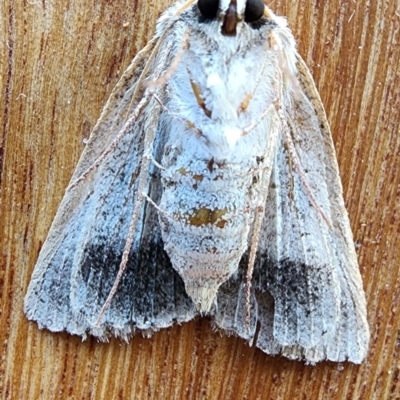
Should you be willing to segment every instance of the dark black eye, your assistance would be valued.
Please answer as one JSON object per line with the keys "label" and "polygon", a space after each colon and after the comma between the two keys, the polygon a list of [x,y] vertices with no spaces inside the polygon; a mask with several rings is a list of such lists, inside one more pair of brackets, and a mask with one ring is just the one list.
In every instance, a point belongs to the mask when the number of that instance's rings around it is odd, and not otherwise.
{"label": "dark black eye", "polygon": [[198,0],[198,7],[203,17],[207,19],[212,19],[216,18],[219,7],[219,0]]}
{"label": "dark black eye", "polygon": [[245,21],[248,22],[255,22],[259,20],[263,15],[265,6],[263,0],[247,0],[246,4],[245,13]]}

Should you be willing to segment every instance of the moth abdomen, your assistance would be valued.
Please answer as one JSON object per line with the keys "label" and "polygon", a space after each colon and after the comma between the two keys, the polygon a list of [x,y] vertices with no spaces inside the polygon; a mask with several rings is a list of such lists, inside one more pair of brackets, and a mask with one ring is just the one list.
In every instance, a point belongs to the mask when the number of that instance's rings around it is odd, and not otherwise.
{"label": "moth abdomen", "polygon": [[[239,178],[231,182],[226,181],[226,174],[221,170],[210,172],[206,167],[210,162],[205,160],[203,173],[191,172],[189,166],[184,169],[183,181],[178,179],[171,185],[165,185],[160,207],[171,217],[164,216],[160,212],[160,221],[165,249],[171,260],[173,266],[183,278],[187,292],[201,312],[208,312],[214,301],[220,285],[230,278],[236,271],[241,258],[248,245],[247,238],[252,217],[252,212],[243,212],[248,206],[249,199],[246,191],[237,193]],[[216,184],[215,175],[221,175],[217,185],[225,190],[207,191],[203,189]],[[193,176],[202,177],[199,187],[192,187]],[[251,184],[252,180],[246,177],[246,183]],[[165,173],[164,181],[167,181],[168,169]],[[229,171],[229,164],[224,167]]]}

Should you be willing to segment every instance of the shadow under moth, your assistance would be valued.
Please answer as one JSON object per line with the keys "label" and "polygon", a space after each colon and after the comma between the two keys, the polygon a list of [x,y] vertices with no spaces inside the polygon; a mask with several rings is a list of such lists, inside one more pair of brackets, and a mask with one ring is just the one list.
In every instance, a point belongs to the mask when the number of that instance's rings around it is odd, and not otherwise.
{"label": "shadow under moth", "polygon": [[277,16],[260,0],[190,0],[177,2],[160,16],[154,38],[136,56],[115,87],[89,139],[39,256],[25,300],[25,313],[29,319],[52,331],[65,331],[85,337],[87,333],[104,340],[113,335],[126,339],[138,330],[146,334],[205,315],[210,316],[215,327],[243,338],[269,354],[278,354],[312,363],[322,360],[361,362],[366,356],[369,338],[365,298],[349,221],[344,202],[336,157],[325,112],[311,75],[297,51],[294,39],[285,19]]}

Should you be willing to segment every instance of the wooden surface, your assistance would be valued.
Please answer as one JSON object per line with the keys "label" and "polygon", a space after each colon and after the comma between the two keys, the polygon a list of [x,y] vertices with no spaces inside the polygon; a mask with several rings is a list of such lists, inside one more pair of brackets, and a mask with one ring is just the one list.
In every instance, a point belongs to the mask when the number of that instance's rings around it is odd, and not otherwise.
{"label": "wooden surface", "polygon": [[1,247],[0,280],[1,299],[0,330],[0,392],[3,399],[350,399],[400,399],[400,235],[399,230],[400,158],[400,3],[396,0],[275,1],[271,6],[279,15],[286,15],[298,41],[300,52],[313,72],[330,120],[342,175],[346,200],[354,233],[362,276],[367,294],[369,317],[372,334],[368,359],[361,366],[325,362],[313,367],[279,357],[270,357],[244,344],[243,340],[213,332],[206,318],[157,333],[150,340],[137,336],[128,344],[115,340],[107,344],[39,330],[36,324],[27,322],[22,311],[23,298],[39,251],[84,144],[113,86],[132,58],[151,36],[156,18],[170,1],[120,0],[116,1],[96,0],[75,1],[69,0],[1,0],[0,5],[0,99],[1,163],[0,243]]}

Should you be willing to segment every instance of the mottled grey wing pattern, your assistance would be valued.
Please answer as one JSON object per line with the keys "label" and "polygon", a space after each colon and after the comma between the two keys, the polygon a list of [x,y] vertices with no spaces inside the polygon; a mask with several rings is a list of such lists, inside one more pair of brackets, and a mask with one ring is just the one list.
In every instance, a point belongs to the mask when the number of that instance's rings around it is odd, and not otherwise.
{"label": "mottled grey wing pattern", "polygon": [[[161,39],[158,35],[138,54],[113,91],[84,151],[39,257],[25,300],[25,311],[28,318],[53,331],[66,331],[84,336],[89,333],[104,339],[110,334],[126,338],[136,330],[153,331],[192,319],[197,313],[163,247],[157,212],[149,202],[143,202],[127,267],[117,291],[99,324],[97,320],[115,281],[126,242],[134,208],[138,198],[138,177],[142,167],[143,156],[151,152],[160,161],[167,131],[163,125],[160,103],[145,91],[144,81],[159,79],[173,63],[180,42],[169,28],[178,20],[173,18],[170,26],[164,19]],[[220,287],[212,314],[218,327],[244,338],[269,354],[283,354],[288,357],[313,362],[322,360],[362,362],[367,350],[369,331],[366,319],[366,307],[349,222],[345,208],[333,144],[324,110],[311,76],[303,61],[298,58],[300,88],[293,91],[291,102],[283,112],[301,168],[289,153],[290,143],[282,132],[274,160],[252,284],[250,303],[250,325],[246,325],[246,290],[245,281],[248,255],[243,256],[237,273]],[[158,205],[162,192],[159,171],[153,164],[148,173],[147,193]],[[148,101],[116,146],[111,145],[143,99]],[[164,104],[168,95],[163,88],[153,89]],[[313,205],[304,181],[308,183],[319,209]],[[147,143],[144,136],[150,132],[155,143]],[[324,220],[323,215],[331,222],[331,226]]]}
{"label": "mottled grey wing pattern", "polygon": [[[156,211],[144,201],[136,233],[137,240],[133,245],[125,274],[116,294],[100,324],[95,324],[110,291],[119,268],[137,195],[137,180],[144,151],[143,136],[146,131],[157,130],[155,148],[163,141],[158,126],[160,112],[158,103],[151,97],[148,103],[116,147],[110,150],[109,146],[124,126],[143,94],[143,79],[156,79],[170,63],[175,51],[169,43],[173,43],[166,35],[163,50],[152,57],[152,51],[157,48],[158,38],[153,39],[136,57],[113,91],[92,134],[71,181],[75,182],[102,154],[107,156],[85,178],[67,190],[35,268],[25,301],[25,311],[29,319],[36,320],[40,326],[55,331],[65,330],[74,334],[84,335],[89,332],[103,339],[109,334],[126,337],[136,329],[154,330],[191,319],[195,313],[193,306],[186,294],[181,279],[173,269],[163,247]],[[148,189],[149,193],[157,203],[161,195],[160,178],[156,176],[155,168],[151,168]],[[158,95],[162,98],[164,92],[160,89]]]}
{"label": "mottled grey wing pattern", "polygon": [[[322,211],[332,223],[331,228],[323,219],[321,213],[312,204],[287,149],[287,144],[282,136],[274,162],[253,280],[253,297],[258,305],[252,308],[252,321],[257,319],[260,325],[257,338],[253,338],[254,321],[249,332],[243,333],[245,324],[245,312],[240,304],[231,304],[224,316],[216,314],[217,325],[235,332],[246,339],[255,340],[258,347],[270,354],[282,353],[288,357],[314,362],[326,359],[339,362],[347,359],[358,364],[366,355],[369,333],[366,317],[366,305],[349,222],[342,195],[342,190],[336,158],[328,123],[319,96],[309,72],[303,61],[299,58],[299,78],[301,90],[294,94],[292,110],[285,110],[295,148],[307,181]],[[218,301],[224,304],[229,298],[223,292],[234,284],[230,281],[222,289]],[[238,288],[244,285],[243,271],[235,283]],[[239,270],[245,271],[247,262],[244,256]],[[243,301],[240,295],[237,302]]]}

